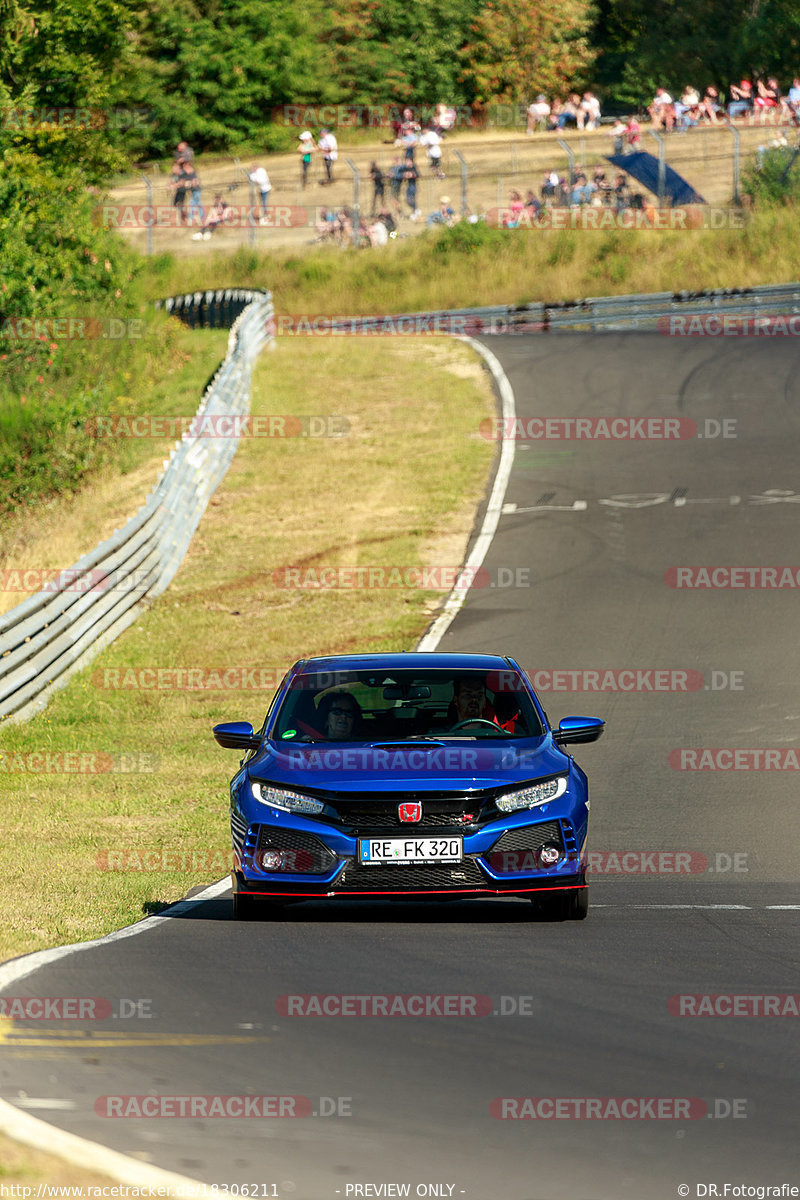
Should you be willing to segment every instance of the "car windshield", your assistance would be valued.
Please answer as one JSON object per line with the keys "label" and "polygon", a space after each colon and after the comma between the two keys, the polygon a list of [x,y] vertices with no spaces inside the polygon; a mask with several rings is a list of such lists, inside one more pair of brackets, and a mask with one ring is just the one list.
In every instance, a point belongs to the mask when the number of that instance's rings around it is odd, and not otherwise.
{"label": "car windshield", "polygon": [[543,733],[541,722],[518,673],[510,668],[499,671],[455,669],[343,671],[302,674],[294,678],[271,727],[271,738],[284,742],[391,742],[428,739],[470,738],[475,739],[536,737]]}

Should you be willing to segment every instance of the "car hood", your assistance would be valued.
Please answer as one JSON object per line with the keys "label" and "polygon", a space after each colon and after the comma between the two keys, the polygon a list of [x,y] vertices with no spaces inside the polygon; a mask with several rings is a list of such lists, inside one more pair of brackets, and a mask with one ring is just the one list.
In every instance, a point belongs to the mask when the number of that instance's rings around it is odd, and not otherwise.
{"label": "car hood", "polygon": [[268,741],[247,764],[251,777],[302,790],[351,792],[444,791],[482,790],[503,787],[564,772],[569,768],[569,758],[553,742],[548,734],[539,738],[491,741],[454,740],[449,742],[375,743],[294,743],[290,746]]}

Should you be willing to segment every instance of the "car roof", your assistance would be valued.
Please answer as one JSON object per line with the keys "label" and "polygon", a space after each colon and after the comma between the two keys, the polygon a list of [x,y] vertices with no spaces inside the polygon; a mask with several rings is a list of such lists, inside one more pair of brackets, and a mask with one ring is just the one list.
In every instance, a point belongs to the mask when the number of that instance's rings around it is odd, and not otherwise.
{"label": "car roof", "polygon": [[468,653],[409,652],[320,656],[300,661],[291,669],[298,674],[312,674],[318,671],[336,671],[420,669],[436,669],[482,671],[503,670],[516,665],[503,655]]}

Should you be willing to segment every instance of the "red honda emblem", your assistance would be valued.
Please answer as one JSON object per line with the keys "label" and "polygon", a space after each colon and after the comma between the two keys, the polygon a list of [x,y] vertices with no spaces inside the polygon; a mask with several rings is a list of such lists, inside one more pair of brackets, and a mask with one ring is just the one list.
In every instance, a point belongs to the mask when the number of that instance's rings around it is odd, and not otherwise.
{"label": "red honda emblem", "polygon": [[398,812],[399,820],[404,823],[418,823],[422,817],[422,804],[418,802],[409,802],[398,805]]}

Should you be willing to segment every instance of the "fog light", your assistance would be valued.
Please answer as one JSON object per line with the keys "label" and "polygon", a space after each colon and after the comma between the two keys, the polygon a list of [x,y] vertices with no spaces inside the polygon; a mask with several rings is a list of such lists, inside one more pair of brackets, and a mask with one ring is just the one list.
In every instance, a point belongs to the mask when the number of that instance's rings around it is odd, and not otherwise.
{"label": "fog light", "polygon": [[552,845],[545,845],[540,849],[539,854],[541,865],[547,867],[555,865],[561,857],[561,853],[559,849]]}
{"label": "fog light", "polygon": [[268,849],[257,853],[257,864],[265,871],[277,871],[282,867],[284,859],[283,853],[280,850]]}

